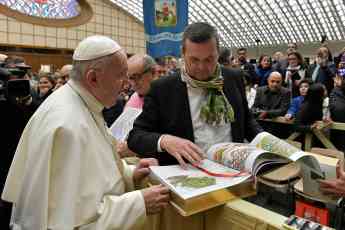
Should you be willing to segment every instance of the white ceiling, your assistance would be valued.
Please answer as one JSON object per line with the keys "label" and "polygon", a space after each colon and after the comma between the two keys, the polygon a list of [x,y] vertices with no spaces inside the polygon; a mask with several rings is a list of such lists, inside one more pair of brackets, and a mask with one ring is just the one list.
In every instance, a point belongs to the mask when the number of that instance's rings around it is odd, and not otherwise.
{"label": "white ceiling", "polygon": [[[260,40],[260,46],[272,46],[295,42],[307,44],[311,42],[316,42],[320,41],[322,35],[327,35],[328,41],[345,40],[345,0],[258,0],[189,0],[189,22],[205,21],[217,27],[221,38],[222,45],[229,47],[252,47],[259,44],[255,41]],[[141,21],[143,21],[142,0],[110,0]]]}

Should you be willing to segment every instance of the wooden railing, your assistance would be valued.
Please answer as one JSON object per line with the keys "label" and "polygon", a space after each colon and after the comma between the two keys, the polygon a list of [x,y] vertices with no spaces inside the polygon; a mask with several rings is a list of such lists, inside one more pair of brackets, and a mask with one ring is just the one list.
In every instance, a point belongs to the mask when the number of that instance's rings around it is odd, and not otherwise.
{"label": "wooden railing", "polygon": [[[323,129],[312,129],[312,131],[305,134],[304,141],[304,150],[306,151],[310,151],[312,147],[312,140],[313,136],[320,140],[321,143],[327,148],[336,150],[336,148],[333,143],[329,140],[329,138],[325,133]],[[277,118],[260,120],[258,121],[265,122],[278,123],[291,125],[295,124],[293,120],[286,121],[284,117],[275,117]],[[332,122],[326,126],[329,129],[337,130],[341,130],[345,131],[345,123],[336,122]],[[293,132],[286,140],[293,141],[302,134],[299,132]],[[325,124],[321,121],[318,121],[318,123],[323,124]]]}

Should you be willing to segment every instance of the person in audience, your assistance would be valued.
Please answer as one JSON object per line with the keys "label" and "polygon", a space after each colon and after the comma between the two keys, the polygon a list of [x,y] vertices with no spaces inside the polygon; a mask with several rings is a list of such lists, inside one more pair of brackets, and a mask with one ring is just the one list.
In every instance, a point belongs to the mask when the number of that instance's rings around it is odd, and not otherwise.
{"label": "person in audience", "polygon": [[231,68],[231,50],[229,48],[225,47],[220,47],[219,59],[218,60],[219,64],[220,64],[227,68]]}
{"label": "person in audience", "polygon": [[168,75],[177,72],[178,68],[178,62],[176,58],[174,57],[172,57],[168,59],[167,69]]}
{"label": "person in audience", "polygon": [[323,116],[322,120],[327,123],[330,122],[332,122],[330,116],[329,105],[329,101],[328,92],[326,86],[322,84],[324,88],[324,94],[325,92],[322,108]]}
{"label": "person in audience", "polygon": [[[128,108],[133,108],[142,110],[144,103],[144,96],[149,92],[151,82],[157,78],[154,74],[154,68],[156,64],[155,60],[149,55],[136,54],[130,57],[127,62],[128,64],[128,79],[131,85],[131,88],[135,91],[130,98],[126,104],[124,111]],[[125,141],[123,142],[118,142],[117,149],[118,152],[122,157],[135,155],[135,153],[128,149],[127,142]]]}
{"label": "person in audience", "polygon": [[333,88],[334,84],[333,79],[335,77],[336,67],[333,62],[332,54],[328,48],[329,47],[320,47],[317,52],[316,63],[312,64],[309,68],[306,76],[312,80],[312,82],[325,84],[324,85],[326,86],[328,92],[331,92]]}
{"label": "person in audience", "polygon": [[57,90],[59,88],[65,84],[66,82],[64,78],[61,76],[59,75],[55,77],[55,81],[56,83],[54,88],[53,91]]}
{"label": "person in audience", "polygon": [[303,80],[306,76],[306,71],[303,64],[303,58],[301,54],[297,52],[292,52],[288,54],[288,66],[285,72],[284,77],[284,82],[289,90],[290,88],[292,98],[298,96],[299,92],[299,91],[298,87],[302,79]]}
{"label": "person in audience", "polygon": [[296,129],[300,131],[308,132],[315,128],[318,129],[324,128],[316,121],[320,121],[324,118],[323,109],[324,99],[326,96],[326,90],[324,85],[320,83],[313,83],[309,88],[302,104],[299,111],[297,112],[295,121]]}
{"label": "person in audience", "polygon": [[[243,142],[245,138],[249,141],[262,130],[254,119],[248,108],[241,71],[221,67],[218,63],[219,51],[219,38],[216,28],[206,23],[197,22],[187,26],[183,34],[182,43],[182,52],[184,60],[180,73],[159,79],[152,82],[150,90],[145,97],[143,111],[136,120],[127,140],[129,148],[141,156],[154,154],[162,165],[166,165],[180,163],[181,167],[186,167],[186,161],[193,163],[200,163],[204,155],[210,146],[216,143],[229,141],[238,142]],[[208,98],[214,98],[216,105],[208,102]]]}
{"label": "person in audience", "polygon": [[[226,68],[230,68],[239,69],[242,71],[245,71],[240,68],[241,67],[239,62],[237,58],[233,56],[231,56],[231,51],[230,49],[225,47],[221,47],[220,49],[220,53],[219,57],[218,62]],[[255,84],[253,85],[254,82],[249,81],[248,82],[246,78],[242,79],[244,80],[246,96],[248,103],[248,107],[251,108],[254,102],[257,84]]]}
{"label": "person in audience", "polygon": [[289,107],[290,103],[290,91],[286,88],[282,86],[282,75],[278,72],[272,72],[268,78],[268,85],[257,88],[256,93],[255,100],[252,109],[254,113],[259,119],[272,118],[285,115],[285,114]]}
{"label": "person in audience", "polygon": [[305,97],[310,86],[310,82],[308,79],[304,79],[300,82],[299,89],[299,96],[295,97],[294,97],[288,110],[285,116],[283,117],[287,120],[290,120],[294,118],[299,110],[300,110],[301,105],[304,100]]}
{"label": "person in audience", "polygon": [[258,81],[257,78],[255,71],[255,66],[247,61],[247,49],[243,47],[242,47],[237,50],[237,57],[240,64],[240,68],[244,71],[244,75],[245,79],[249,84],[254,85]]}
{"label": "person in audience", "polygon": [[59,71],[60,75],[65,82],[65,83],[69,80],[71,71],[72,71],[73,67],[73,65],[69,64],[64,65]]}
{"label": "person in audience", "polygon": [[[230,67],[236,69],[241,69],[241,67],[240,63],[238,59],[239,58],[235,56],[231,56],[230,59]],[[246,81],[246,78],[243,79]]]}
{"label": "person in audience", "polygon": [[133,190],[149,173],[149,165],[157,165],[156,159],[142,159],[133,171],[123,163],[115,151],[114,140],[110,135],[105,125],[101,111],[105,107],[113,106],[122,87],[122,83],[127,77],[127,68],[126,55],[122,48],[113,40],[104,36],[91,36],[80,42],[74,52],[73,57],[73,69],[70,75],[70,80],[64,86],[49,97],[38,109],[30,120],[23,133],[7,178],[2,198],[15,204],[12,221],[13,229],[41,230],[50,229],[88,229],[92,230],[115,229],[141,229],[148,215],[158,213],[166,206],[169,199],[169,191],[164,185],[158,185],[141,190]]}
{"label": "person in audience", "polygon": [[[17,56],[10,56],[4,60],[3,67],[5,68],[0,68],[0,120],[3,124],[1,128],[1,149],[0,172],[0,193],[2,193],[10,166],[22,133],[27,123],[37,108],[37,105],[33,99],[35,95],[25,77],[27,73],[29,66],[25,64],[25,59]],[[9,226],[11,215],[12,204],[0,198],[0,229],[9,230]],[[16,87],[7,87],[12,83],[22,83],[24,82],[28,84],[23,84],[17,85],[20,90],[16,90]]]}
{"label": "person in audience", "polygon": [[135,108],[142,109],[144,102],[144,97],[147,93],[149,91],[151,82],[157,77],[154,74],[154,68],[156,64],[155,60],[149,55],[145,55],[137,54],[128,59],[128,79],[132,89],[136,92],[131,96],[126,105],[126,106]]}
{"label": "person in audience", "polygon": [[2,68],[3,64],[7,58],[8,56],[4,54],[1,54],[0,52],[0,65]]}
{"label": "person in audience", "polygon": [[[307,94],[304,99],[299,110],[296,115],[293,128],[294,130],[303,134],[299,137],[297,141],[303,140],[305,134],[309,133],[313,133],[313,130],[319,130],[321,131],[328,127],[332,122],[328,119],[323,119],[325,116],[324,101],[327,96],[326,89],[324,85],[320,83],[313,83],[309,88]],[[312,138],[312,146],[320,147],[324,145],[316,138]],[[305,148],[305,146],[302,147]]]}
{"label": "person in audience", "polygon": [[262,54],[259,59],[259,63],[255,70],[258,80],[256,83],[257,83],[259,87],[262,86],[264,86],[268,84],[267,80],[269,76],[273,71],[271,60],[269,56],[265,54]]}
{"label": "person in audience", "polygon": [[337,68],[338,68],[340,63],[342,59],[343,54],[345,54],[345,47],[343,47],[343,49],[339,52],[337,56],[336,55],[334,59],[334,63],[336,67]]}
{"label": "person in audience", "polygon": [[167,72],[167,68],[165,63],[165,59],[163,58],[156,58],[155,60],[157,64],[156,66],[155,64],[154,71],[154,75],[158,78],[166,76]]}
{"label": "person in audience", "polygon": [[124,98],[125,102],[126,103],[134,92],[134,91],[131,86],[131,85],[127,78],[126,81],[123,82],[123,85],[120,95]]}
{"label": "person in audience", "polygon": [[55,80],[51,73],[42,73],[39,78],[38,90],[38,94],[36,99],[38,104],[42,104],[45,99],[53,92],[55,85]]}
{"label": "person in audience", "polygon": [[286,52],[287,54],[288,55],[294,52],[297,52],[298,48],[298,47],[297,43],[293,42],[289,42],[291,43],[288,43]]}
{"label": "person in audience", "polygon": [[287,64],[286,58],[285,58],[283,53],[279,51],[278,51],[276,52],[272,55],[272,69],[275,71],[277,71],[281,73],[282,75],[283,73],[283,71],[281,66],[283,61],[286,61]]}
{"label": "person in audience", "polygon": [[116,104],[108,108],[104,108],[102,112],[104,119],[108,127],[110,128],[115,121],[121,114],[122,113],[127,102],[127,100],[122,96],[124,95],[120,94],[119,95],[116,100]]}
{"label": "person in audience", "polygon": [[[329,106],[331,119],[335,122],[340,122],[345,123],[345,54],[341,57],[340,61],[334,82],[335,82],[335,86],[330,95]],[[338,150],[345,152],[345,144],[344,140],[345,136],[345,131],[331,129],[331,140]]]}
{"label": "person in audience", "polygon": [[245,81],[244,82],[245,86],[245,90],[246,96],[248,103],[248,107],[251,108],[252,108],[253,105],[255,100],[257,87],[258,87],[257,84],[253,85],[252,85],[249,83]]}
{"label": "person in audience", "polygon": [[73,67],[72,65],[68,64],[66,65],[64,65],[59,71],[54,74],[55,76],[55,82],[56,82],[55,86],[53,90],[54,91],[61,87],[63,85],[69,80],[69,76],[71,71]]}

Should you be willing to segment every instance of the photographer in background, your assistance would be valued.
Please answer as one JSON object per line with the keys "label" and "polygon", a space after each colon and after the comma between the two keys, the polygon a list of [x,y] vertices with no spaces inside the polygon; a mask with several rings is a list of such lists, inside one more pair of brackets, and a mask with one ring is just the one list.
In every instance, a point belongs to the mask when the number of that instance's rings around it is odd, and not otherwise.
{"label": "photographer in background", "polygon": [[[1,148],[0,171],[0,191],[2,192],[8,171],[18,143],[23,130],[26,124],[37,107],[36,103],[33,101],[32,93],[29,80],[25,79],[27,72],[31,67],[25,64],[24,59],[19,57],[9,57],[1,64],[0,73],[0,121],[2,122],[1,131],[1,136],[2,136],[0,144]],[[11,214],[11,207],[10,203],[0,200],[0,229],[9,229],[9,222]]]}

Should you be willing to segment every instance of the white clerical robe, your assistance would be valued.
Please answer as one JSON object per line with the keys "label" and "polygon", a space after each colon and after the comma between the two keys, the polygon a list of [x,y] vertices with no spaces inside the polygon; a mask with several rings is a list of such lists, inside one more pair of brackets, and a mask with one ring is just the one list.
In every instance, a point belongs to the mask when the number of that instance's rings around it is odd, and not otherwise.
{"label": "white clerical robe", "polygon": [[103,106],[87,91],[76,82],[71,79],[67,84],[56,91],[40,106],[27,125],[23,133],[13,160],[2,196],[4,200],[15,203],[15,207],[13,211],[12,221],[14,230],[43,230],[47,229],[62,230],[76,229],[85,230],[130,229],[138,229],[144,222],[146,218],[145,204],[141,191],[127,192],[133,189],[132,172],[123,165],[117,154],[114,154],[114,147],[101,113]]}

